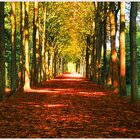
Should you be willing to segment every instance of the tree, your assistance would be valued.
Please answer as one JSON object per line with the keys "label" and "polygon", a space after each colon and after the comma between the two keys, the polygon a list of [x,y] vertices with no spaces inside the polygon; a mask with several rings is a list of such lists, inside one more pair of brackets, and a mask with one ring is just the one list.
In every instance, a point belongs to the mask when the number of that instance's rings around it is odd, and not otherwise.
{"label": "tree", "polygon": [[15,5],[16,7],[15,2],[12,2],[11,5],[11,23],[12,35],[11,40],[12,44],[11,55],[11,92],[13,95],[16,91],[17,85],[17,76],[16,61],[16,18]]}
{"label": "tree", "polygon": [[107,24],[107,4],[108,3],[104,2],[104,14],[103,29],[103,75],[102,73],[103,77],[103,81],[104,85],[106,84],[107,72],[107,57],[106,59],[107,55],[107,44],[106,46],[107,40],[107,26],[106,28]]}
{"label": "tree", "polygon": [[85,59],[86,63],[86,78],[89,79],[90,78],[89,71],[90,70],[89,67],[89,54],[90,56],[89,52],[90,42],[90,37],[91,36],[87,35],[86,42],[87,42],[86,51],[86,55]]}
{"label": "tree", "polygon": [[116,42],[116,28],[115,15],[115,11],[114,13],[115,9],[115,4],[114,2],[110,2],[110,28],[111,32],[110,30],[111,45],[111,58],[112,70],[112,74],[113,88],[115,93],[118,93],[118,85],[119,87],[118,82],[118,68],[117,57]]}
{"label": "tree", "polygon": [[130,49],[131,65],[131,101],[132,103],[136,102],[138,95],[138,86],[137,71],[137,51],[136,36],[136,23],[137,11],[138,7],[137,2],[131,2],[130,17]]}
{"label": "tree", "polygon": [[120,2],[120,94],[121,96],[125,96],[126,94],[126,62],[125,55],[126,57],[125,38],[125,2]]}
{"label": "tree", "polygon": [[96,37],[95,41],[96,45],[95,44],[96,48],[96,55],[95,59],[96,63],[96,68],[95,73],[96,71],[96,79],[97,83],[100,83],[101,81],[101,74],[100,76],[101,72],[101,63],[100,65],[101,60],[101,56],[102,42],[102,24],[101,19],[102,21],[101,17],[102,5],[104,3],[100,2],[96,2],[95,5],[96,10],[94,11],[96,11],[95,14],[95,39]]}
{"label": "tree", "polygon": [[32,69],[32,79],[33,85],[38,83],[39,77],[38,78],[39,72],[39,61],[40,57],[39,46],[39,23],[38,8],[38,2],[35,2],[34,5],[34,11],[33,26],[33,54]]}
{"label": "tree", "polygon": [[0,2],[0,99],[4,98],[5,92],[5,45],[4,38],[5,40],[4,35],[4,2]]}
{"label": "tree", "polygon": [[43,78],[44,81],[46,78],[46,65],[48,64],[45,63],[46,57],[46,50],[45,52],[46,48],[45,50],[46,44],[46,36],[45,38],[46,30],[46,5],[44,5],[43,8],[43,25],[42,38],[42,74],[41,75]]}
{"label": "tree", "polygon": [[29,27],[28,23],[29,9],[29,2],[25,2],[25,29],[24,27],[25,31],[25,79],[24,90],[29,90],[30,88],[30,76],[29,61]]}
{"label": "tree", "polygon": [[25,28],[24,30],[25,22],[25,6],[24,2],[22,2],[20,3],[21,11],[21,15],[20,13],[21,19],[20,27],[21,39],[20,53],[19,62],[19,73],[18,71],[19,85],[18,84],[19,87],[18,88],[22,91],[23,90],[24,82],[24,54],[25,40]]}

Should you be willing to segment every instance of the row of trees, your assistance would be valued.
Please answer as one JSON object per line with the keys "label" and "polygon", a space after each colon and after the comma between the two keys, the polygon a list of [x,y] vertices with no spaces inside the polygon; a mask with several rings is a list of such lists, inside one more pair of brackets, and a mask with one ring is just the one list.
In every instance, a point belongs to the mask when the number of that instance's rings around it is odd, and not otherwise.
{"label": "row of trees", "polygon": [[[0,55],[1,59],[0,60],[2,64],[0,70],[2,70],[0,77],[2,77],[0,82],[1,92],[1,96],[5,96],[5,86],[11,89],[11,95],[16,93],[19,89],[21,93],[24,90],[29,90],[31,85],[33,86],[47,79],[54,77],[59,73],[64,71],[64,68],[62,56],[62,50],[68,46],[69,42],[70,36],[69,36],[65,21],[68,16],[65,16],[65,14],[61,14],[61,10],[64,10],[63,3],[45,3],[33,2],[35,3],[27,2],[6,2],[8,3],[0,2],[1,9],[1,27],[1,31],[0,29],[1,37],[0,39],[1,43],[0,47],[2,51]],[[56,71],[59,66],[60,70]]]}
{"label": "row of trees", "polygon": [[[93,30],[94,30],[93,34],[88,34],[86,40],[87,40],[86,57],[86,77],[99,84],[106,85],[112,85],[112,87],[114,91],[114,93],[120,93],[121,96],[126,96],[126,42],[126,28],[125,24],[126,20],[125,15],[126,8],[125,7],[126,3],[124,2],[95,2],[94,5],[94,19]],[[138,3],[134,2],[127,4],[130,8],[131,5],[130,12],[130,22],[129,27],[130,27],[129,31],[130,39],[130,56],[131,58],[129,64],[129,68],[131,68],[131,101],[134,102],[137,100],[138,96],[138,86],[137,59],[137,54],[136,31],[136,20],[138,7]],[[119,34],[119,40],[117,38],[117,31]],[[118,47],[117,45],[117,41],[119,41],[119,45]],[[108,48],[107,45],[111,45]],[[88,50],[91,49],[90,51]],[[91,60],[90,58],[91,55]]]}
{"label": "row of trees", "polygon": [[[76,70],[85,76],[98,84],[106,85],[111,85],[115,93],[120,93],[121,96],[126,95],[126,81],[131,84],[131,96],[132,102],[135,102],[137,98],[138,92],[137,56],[136,33],[136,22],[138,3],[134,2],[131,3],[119,2],[55,2],[0,2],[0,50],[1,48],[0,59],[1,64],[0,69],[0,84],[1,98],[5,96],[5,86],[11,89],[11,94],[15,94],[18,90],[22,91],[30,89],[30,86],[33,86],[47,79],[54,78],[58,74],[67,71],[67,63],[71,61],[76,64]],[[126,26],[127,21],[125,17],[127,15],[126,10],[130,12],[128,24]],[[131,67],[131,73],[128,77],[126,74]],[[130,50],[130,53],[126,52],[129,46]],[[131,82],[128,81],[131,77]],[[130,61],[129,63],[129,57],[131,57]],[[119,33],[119,40],[118,38]]]}

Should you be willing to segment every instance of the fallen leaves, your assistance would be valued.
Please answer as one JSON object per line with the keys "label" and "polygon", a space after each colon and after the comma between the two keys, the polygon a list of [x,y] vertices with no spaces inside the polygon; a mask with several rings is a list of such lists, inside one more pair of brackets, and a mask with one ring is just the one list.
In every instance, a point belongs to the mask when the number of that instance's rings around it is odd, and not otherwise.
{"label": "fallen leaves", "polygon": [[117,95],[114,95],[111,90],[95,84],[82,78],[82,77],[76,75],[73,77],[69,74],[64,74],[66,75],[57,77],[57,79],[44,82],[39,85],[28,92],[23,94],[20,94],[14,98],[10,98],[5,101],[0,103],[0,137],[3,138],[122,138],[140,138],[140,104],[138,103],[134,105],[129,105],[129,97],[121,98]]}

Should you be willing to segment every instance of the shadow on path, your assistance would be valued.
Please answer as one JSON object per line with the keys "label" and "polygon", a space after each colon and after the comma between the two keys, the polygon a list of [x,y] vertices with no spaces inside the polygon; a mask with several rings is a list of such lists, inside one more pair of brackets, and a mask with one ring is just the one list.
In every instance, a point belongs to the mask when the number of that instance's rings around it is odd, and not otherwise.
{"label": "shadow on path", "polygon": [[140,104],[132,105],[128,104],[128,98],[121,98],[117,95],[112,94],[112,92],[85,79],[81,75],[77,74],[65,74],[60,76],[53,80],[46,81],[42,83],[38,86],[23,94],[21,94],[15,98],[11,98],[4,102],[0,102],[0,137],[13,138],[36,138],[34,137],[43,138],[106,138],[116,138],[125,137],[129,138],[140,137]]}

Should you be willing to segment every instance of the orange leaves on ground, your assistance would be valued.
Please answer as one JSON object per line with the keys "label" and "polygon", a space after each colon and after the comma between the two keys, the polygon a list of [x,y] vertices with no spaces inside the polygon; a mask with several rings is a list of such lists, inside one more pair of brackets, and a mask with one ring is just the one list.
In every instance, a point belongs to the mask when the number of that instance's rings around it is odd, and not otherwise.
{"label": "orange leaves on ground", "polygon": [[110,90],[102,86],[99,86],[91,82],[84,79],[79,75],[66,73],[62,76],[60,76],[53,80],[47,81],[32,89],[26,93],[20,94],[14,98],[10,98],[5,101],[0,103],[0,137],[13,138],[36,138],[34,137],[43,138],[116,138],[125,137],[129,138],[133,138],[140,137],[140,104],[138,103],[134,105],[129,104],[129,97],[124,97],[120,98],[119,95],[115,94]]}

